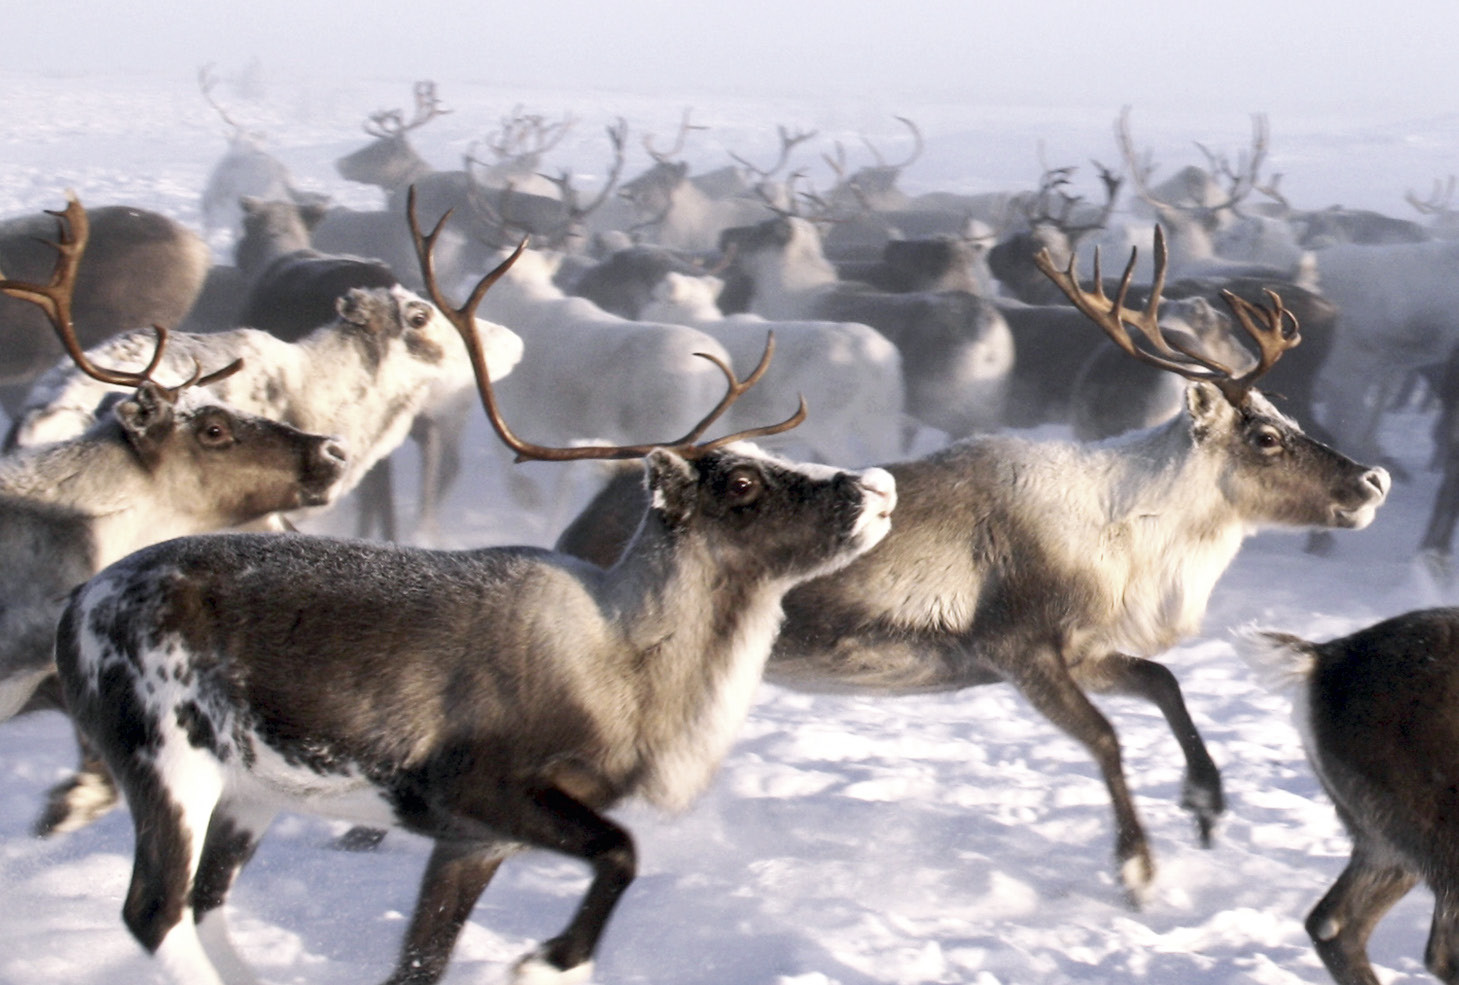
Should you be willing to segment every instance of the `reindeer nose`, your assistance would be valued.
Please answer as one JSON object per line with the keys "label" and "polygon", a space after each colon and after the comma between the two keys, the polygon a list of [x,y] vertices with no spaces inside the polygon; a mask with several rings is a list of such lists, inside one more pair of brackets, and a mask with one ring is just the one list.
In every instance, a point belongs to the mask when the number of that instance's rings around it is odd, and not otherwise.
{"label": "reindeer nose", "polygon": [[343,438],[331,437],[321,443],[318,449],[318,455],[324,463],[342,467],[348,463],[348,456]]}
{"label": "reindeer nose", "polygon": [[1391,487],[1391,477],[1386,469],[1378,467],[1369,470],[1362,478],[1363,483],[1375,490],[1380,500],[1385,499]]}
{"label": "reindeer nose", "polygon": [[895,478],[883,468],[870,468],[861,472],[859,476],[859,482],[866,491],[884,501],[878,513],[883,516],[889,515],[894,508],[897,500]]}

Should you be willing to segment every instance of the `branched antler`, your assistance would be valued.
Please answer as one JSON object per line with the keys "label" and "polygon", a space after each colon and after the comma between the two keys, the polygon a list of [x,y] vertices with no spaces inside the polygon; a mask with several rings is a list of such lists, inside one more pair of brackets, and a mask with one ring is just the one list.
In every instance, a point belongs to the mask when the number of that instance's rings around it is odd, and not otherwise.
{"label": "branched antler", "polygon": [[1452,204],[1456,188],[1456,175],[1450,175],[1446,181],[1435,178],[1433,185],[1433,189],[1428,199],[1419,199],[1416,193],[1410,189],[1404,197],[1414,209],[1425,215],[1443,215],[1452,211]]}
{"label": "branched antler", "polygon": [[513,110],[511,116],[502,118],[500,128],[485,138],[486,145],[499,160],[504,161],[523,159],[534,160],[556,147],[577,122],[569,113],[560,122],[548,123],[542,114],[527,114],[519,104]]}
{"label": "branched antler", "polygon": [[695,353],[718,367],[728,380],[728,390],[720,402],[685,435],[676,441],[637,445],[552,447],[533,444],[518,437],[503,419],[475,327],[475,311],[489,289],[507,272],[526,247],[525,238],[503,262],[479,280],[462,306],[452,306],[442,295],[434,268],[434,247],[451,213],[445,213],[428,233],[421,230],[415,209],[415,190],[412,185],[407,197],[407,217],[426,289],[435,304],[456,329],[468,351],[485,411],[499,438],[516,454],[518,460],[566,461],[592,459],[621,459],[642,457],[655,448],[668,448],[690,459],[737,440],[776,434],[792,429],[805,419],[807,409],[803,397],[795,414],[779,423],[742,431],[699,444],[700,438],[742,395],[762,378],[770,363],[774,349],[773,332],[768,337],[765,351],[755,370],[741,382],[730,366],[713,354]]}
{"label": "branched antler", "polygon": [[[1087,203],[1082,195],[1072,194],[1069,190],[1077,168],[1073,166],[1050,168],[1045,164],[1038,191],[1032,198],[1025,201],[1022,206],[1028,226],[1050,225],[1063,232],[1072,245],[1082,235],[1105,228],[1117,200],[1123,179],[1112,170],[1097,161],[1093,162],[1105,191],[1105,202],[1097,208]],[[1076,211],[1087,206],[1095,211],[1085,214],[1084,221],[1076,221]]]}
{"label": "branched antler", "polygon": [[[1278,294],[1269,289],[1264,292],[1271,302],[1270,306],[1256,305],[1223,289],[1220,294],[1240,325],[1256,343],[1260,352],[1255,366],[1239,377],[1227,366],[1177,341],[1174,345],[1165,338],[1158,324],[1158,311],[1169,257],[1162,228],[1155,226],[1155,273],[1145,308],[1134,312],[1125,306],[1138,252],[1133,250],[1113,300],[1104,291],[1098,249],[1094,254],[1093,289],[1086,292],[1079,284],[1072,256],[1066,268],[1059,268],[1045,249],[1035,255],[1034,262],[1078,309],[1098,325],[1117,345],[1137,360],[1193,380],[1205,381],[1217,387],[1233,406],[1243,407],[1254,382],[1269,371],[1283,353],[1301,342],[1296,316],[1284,307]],[[1125,326],[1135,328],[1155,352],[1140,347]]]}
{"label": "branched antler", "polygon": [[731,158],[762,180],[767,179],[779,172],[787,165],[790,154],[795,147],[815,137],[819,131],[800,131],[792,135],[783,124],[777,127],[781,145],[778,159],[768,169],[761,169],[735,152],[730,152]]}
{"label": "branched antler", "polygon": [[703,125],[694,125],[690,123],[692,107],[684,110],[674,144],[669,149],[662,151],[657,150],[654,146],[651,134],[645,134],[642,140],[643,146],[652,159],[660,163],[670,163],[672,159],[682,152],[687,135],[690,130],[704,130],[709,128]]}
{"label": "branched antler", "polygon": [[[153,325],[158,343],[147,366],[139,372],[117,370],[98,366],[88,359],[78,339],[72,313],[72,303],[77,274],[89,237],[89,218],[73,192],[67,192],[67,207],[61,211],[45,210],[58,219],[58,233],[56,241],[49,244],[56,250],[57,257],[50,280],[44,284],[5,278],[0,271],[0,293],[13,298],[30,302],[42,310],[53,327],[65,351],[82,371],[98,381],[118,386],[137,387],[149,381],[162,360],[168,336],[167,329],[160,325]],[[192,377],[177,387],[159,388],[168,399],[175,400],[182,390],[195,385],[209,385],[242,369],[243,363],[240,358],[218,371],[205,375],[196,363]]]}
{"label": "branched antler", "polygon": [[1200,202],[1190,206],[1164,201],[1154,194],[1150,181],[1154,166],[1150,152],[1140,155],[1135,152],[1129,124],[1130,107],[1124,106],[1115,125],[1116,141],[1128,168],[1137,194],[1153,206],[1211,215],[1226,209],[1234,211],[1255,190],[1260,189],[1259,173],[1268,151],[1269,127],[1265,114],[1252,114],[1252,139],[1250,149],[1241,151],[1234,167],[1224,155],[1216,155],[1198,141],[1196,145],[1207,161],[1209,174],[1214,178],[1225,178],[1227,185],[1224,200],[1214,203]]}
{"label": "branched antler", "polygon": [[415,82],[413,89],[415,104],[414,116],[407,122],[400,108],[371,114],[364,125],[365,132],[371,136],[384,139],[398,138],[438,117],[452,111],[443,107],[436,94],[435,83],[429,80]]}
{"label": "branched antler", "polygon": [[232,130],[230,139],[238,141],[261,141],[265,135],[261,132],[248,130],[230,116],[226,109],[221,105],[213,95],[218,79],[211,63],[198,68],[198,84],[204,99],[219,115],[223,121]]}

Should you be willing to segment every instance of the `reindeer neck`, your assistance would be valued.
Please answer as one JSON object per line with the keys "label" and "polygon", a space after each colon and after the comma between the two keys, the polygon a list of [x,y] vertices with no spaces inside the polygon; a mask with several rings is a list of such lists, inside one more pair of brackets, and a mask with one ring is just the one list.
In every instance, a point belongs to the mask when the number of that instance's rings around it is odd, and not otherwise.
{"label": "reindeer neck", "polygon": [[217,527],[190,524],[175,510],[150,508],[153,494],[147,472],[139,466],[132,451],[115,436],[117,425],[107,420],[82,438],[13,453],[0,461],[0,492],[73,510],[90,528],[96,553],[96,570],[148,544],[171,537],[200,533]]}
{"label": "reindeer neck", "polygon": [[1212,591],[1252,528],[1222,496],[1217,466],[1194,442],[1184,413],[1168,424],[1137,435],[1128,441],[1096,450],[1109,470],[1109,497],[1104,504],[1102,545],[1104,562],[1118,569],[1125,587],[1121,603],[1126,613],[1121,622],[1126,637],[1118,644],[1143,654],[1155,653],[1198,630]]}
{"label": "reindeer neck", "polygon": [[747,714],[782,619],[781,599],[786,587],[755,576],[726,578],[708,546],[692,533],[679,535],[679,543],[670,545],[670,534],[650,515],[620,562],[612,570],[612,602],[627,640],[631,674],[640,698],[639,747],[648,769],[638,792],[665,809],[682,809],[704,788]]}
{"label": "reindeer neck", "polygon": [[770,319],[789,319],[806,317],[820,295],[833,288],[838,279],[834,268],[820,255],[812,252],[793,257],[775,256],[762,257],[753,265],[754,297],[752,308],[753,313]]}

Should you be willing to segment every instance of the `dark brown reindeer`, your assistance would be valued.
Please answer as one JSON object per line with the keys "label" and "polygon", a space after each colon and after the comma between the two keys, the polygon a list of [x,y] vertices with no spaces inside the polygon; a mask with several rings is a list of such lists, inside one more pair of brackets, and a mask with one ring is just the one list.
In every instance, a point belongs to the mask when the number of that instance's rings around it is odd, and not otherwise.
{"label": "dark brown reindeer", "polygon": [[1354,841],[1347,867],[1306,918],[1306,928],[1325,966],[1339,985],[1380,985],[1365,953],[1369,937],[1383,916],[1421,880],[1435,895],[1431,932],[1423,955],[1426,968],[1443,983],[1459,982],[1459,815],[1454,778],[1459,772],[1459,724],[1454,711],[1459,685],[1459,609],[1441,608],[1404,613],[1338,639],[1316,644],[1285,633],[1247,631],[1238,638],[1237,649],[1274,689],[1291,694],[1294,718],[1312,767]]}
{"label": "dark brown reindeer", "polygon": [[[88,263],[77,274],[70,309],[76,333],[84,348],[121,330],[155,324],[177,326],[188,312],[202,288],[212,261],[208,246],[197,234],[162,214],[121,204],[89,209]],[[36,306],[0,296],[0,408],[13,417],[32,380],[63,355]],[[19,216],[0,221],[0,268],[11,278],[44,282],[55,260],[49,241],[53,231],[53,213]]]}
{"label": "dark brown reindeer", "polygon": [[521,960],[514,972],[517,982],[583,981],[608,918],[636,872],[632,836],[600,812],[635,794],[667,808],[685,807],[707,782],[746,714],[780,620],[780,599],[794,584],[845,564],[885,536],[896,494],[885,471],[848,472],[775,460],[734,439],[784,430],[802,418],[701,443],[704,432],[762,371],[741,382],[725,364],[729,392],[683,439],[666,446],[546,448],[518,439],[500,416],[470,314],[505,265],[481,280],[461,309],[447,306],[436,290],[431,251],[439,226],[416,236],[426,281],[470,348],[483,402],[499,436],[521,456],[550,459],[644,457],[650,504],[623,559],[608,572],[560,554],[527,547],[435,552],[313,537],[238,535],[178,540],[131,556],[77,590],[58,629],[58,661],[68,703],[126,791],[138,838],[135,865],[122,916],[134,935],[180,983],[221,985],[218,967],[242,971],[222,928],[225,894],[278,808],[285,806],[407,828],[436,842],[391,985],[435,983],[480,893],[503,860],[526,846],[550,849],[588,862],[593,880],[565,930]]}
{"label": "dark brown reindeer", "polygon": [[[1371,522],[1391,483],[1386,471],[1359,465],[1307,436],[1253,386],[1299,338],[1275,295],[1263,307],[1228,296],[1233,314],[1260,349],[1255,366],[1240,375],[1195,353],[1176,351],[1158,327],[1161,277],[1140,311],[1125,307],[1134,258],[1112,300],[1099,286],[1085,291],[1070,266],[1059,269],[1044,254],[1040,263],[1073,302],[1132,357],[1189,378],[1182,414],[1162,425],[1093,446],[1001,436],[969,438],[923,458],[885,466],[897,481],[899,504],[894,529],[878,547],[842,570],[792,590],[785,600],[786,621],[767,668],[768,680],[808,690],[888,694],[945,691],[1001,682],[1014,685],[1035,709],[1088,749],[1099,766],[1114,806],[1118,871],[1128,895],[1137,900],[1153,879],[1155,866],[1126,781],[1117,733],[1088,693],[1127,693],[1153,702],[1166,718],[1187,762],[1182,804],[1194,813],[1202,842],[1207,844],[1224,806],[1219,772],[1188,713],[1175,675],[1153,658],[1200,628],[1211,591],[1249,534],[1263,527],[1361,528]],[[643,495],[617,480],[587,507],[556,548],[609,564],[619,545],[592,537],[618,524],[625,498],[630,514]]]}

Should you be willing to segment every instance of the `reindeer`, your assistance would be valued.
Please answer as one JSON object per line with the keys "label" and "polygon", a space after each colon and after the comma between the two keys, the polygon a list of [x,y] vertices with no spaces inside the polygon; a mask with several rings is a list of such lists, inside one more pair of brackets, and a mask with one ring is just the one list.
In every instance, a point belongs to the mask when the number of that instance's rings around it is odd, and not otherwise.
{"label": "reindeer", "polygon": [[818,420],[787,435],[790,444],[773,446],[784,453],[791,449],[812,459],[855,464],[897,454],[902,450],[904,402],[900,356],[895,346],[872,328],[858,323],[796,320],[771,322],[751,314],[723,315],[714,303],[723,283],[713,276],[690,276],[668,270],[653,289],[653,300],[639,313],[643,319],[685,325],[707,333],[723,345],[737,364],[750,364],[759,339],[768,331],[776,336],[778,361],[754,396],[737,404],[735,410],[749,419],[767,418],[800,393],[821,410]]}
{"label": "reindeer", "polygon": [[[417,416],[470,390],[471,371],[456,335],[442,315],[412,291],[399,287],[350,290],[336,302],[334,318],[293,343],[250,327],[204,334],[174,333],[156,375],[186,378],[194,358],[205,364],[245,356],[246,371],[213,383],[210,388],[235,407],[287,422],[304,430],[341,435],[352,451],[349,466],[337,489],[339,496],[354,488],[369,469],[403,441]],[[23,447],[61,439],[86,430],[107,398],[109,387],[63,363],[38,380],[13,429],[13,443]],[[135,368],[145,364],[151,349],[146,332],[125,333],[90,351],[93,358],[111,365]],[[501,325],[484,325],[495,373],[506,375],[522,355],[521,339]]]}
{"label": "reindeer", "polygon": [[1244,206],[1254,191],[1270,189],[1275,195],[1275,179],[1263,186],[1260,173],[1269,150],[1269,127],[1264,114],[1253,114],[1251,146],[1238,154],[1236,164],[1197,143],[1209,166],[1187,166],[1160,184],[1152,184],[1154,165],[1149,154],[1137,154],[1130,132],[1128,106],[1123,109],[1115,125],[1115,136],[1136,192],[1137,208],[1156,217],[1169,232],[1174,278],[1222,278],[1251,277],[1288,281],[1310,289],[1314,284],[1310,260],[1285,221],[1257,214]]}
{"label": "reindeer", "polygon": [[494,166],[479,172],[480,162],[469,153],[465,161],[463,201],[455,207],[472,225],[467,232],[473,239],[503,247],[513,240],[529,235],[540,247],[572,251],[580,249],[587,231],[586,221],[606,202],[617,186],[624,164],[628,126],[621,116],[615,123],[604,128],[614,155],[607,175],[595,196],[584,204],[568,170],[562,169],[557,177],[540,176],[555,192],[551,195],[526,190],[511,182],[500,183],[502,175]]}
{"label": "reindeer", "polygon": [[1006,321],[991,302],[963,291],[887,294],[840,282],[836,270],[825,257],[815,227],[805,218],[791,216],[771,219],[757,225],[727,230],[721,235],[721,250],[732,257],[732,269],[744,275],[753,286],[748,312],[773,320],[809,319],[859,323],[872,327],[896,345],[901,355],[907,413],[920,422],[956,438],[1001,424],[1008,379],[1014,356],[1012,336]]}
{"label": "reindeer", "polygon": [[722,400],[680,441],[663,446],[549,448],[518,439],[500,415],[470,314],[503,266],[482,279],[459,309],[441,299],[430,263],[433,236],[414,227],[425,280],[468,344],[488,418],[517,455],[549,459],[643,457],[651,504],[621,562],[608,572],[547,551],[521,546],[441,553],[330,539],[240,534],[180,540],[133,555],[78,589],[60,623],[57,652],[68,703],[125,788],[137,836],[135,866],[122,917],[136,938],[179,983],[214,985],[245,970],[224,936],[222,904],[237,874],[280,807],[399,825],[435,841],[392,984],[437,982],[479,894],[504,859],[525,847],[548,848],[590,864],[593,880],[565,930],[524,957],[513,970],[517,982],[583,981],[615,904],[635,875],[633,838],[601,812],[628,795],[672,809],[685,807],[708,781],[746,712],[780,619],[780,599],[795,583],[844,565],[886,535],[895,486],[881,469],[859,473],[782,462],[735,440],[795,426],[806,408],[777,425],[699,444],[706,429],[764,371],[771,352],[743,383],[717,358],[730,387]]}
{"label": "reindeer", "polygon": [[240,201],[243,233],[235,246],[235,264],[247,283],[235,324],[260,329],[287,341],[296,341],[334,318],[337,299],[353,288],[392,287],[400,283],[389,266],[382,261],[348,254],[329,254],[312,247],[311,232],[327,213],[323,207],[244,196]]}
{"label": "reindeer", "polygon": [[1306,918],[1306,929],[1328,971],[1339,985],[1379,985],[1366,954],[1367,939],[1386,912],[1422,879],[1435,895],[1431,932],[1423,959],[1428,970],[1444,983],[1459,980],[1459,842],[1453,777],[1459,769],[1459,731],[1455,725],[1452,697],[1459,684],[1459,609],[1441,608],[1408,612],[1325,643],[1313,643],[1285,633],[1246,631],[1236,638],[1237,649],[1269,686],[1292,697],[1294,719],[1312,767],[1354,841],[1347,867]]}
{"label": "reindeer", "polygon": [[[897,481],[899,503],[895,528],[879,546],[841,571],[798,587],[785,600],[786,620],[766,671],[769,681],[809,690],[883,694],[948,691],[1003,681],[1016,687],[1034,708],[1088,749],[1098,765],[1114,804],[1118,874],[1130,899],[1136,902],[1154,879],[1154,863],[1126,783],[1116,731],[1085,692],[1132,694],[1153,702],[1165,716],[1187,761],[1182,804],[1194,813],[1201,840],[1208,845],[1223,806],[1220,776],[1186,708],[1175,675],[1151,658],[1198,629],[1213,587],[1248,535],[1263,527],[1362,528],[1370,523],[1392,484],[1386,470],[1362,466],[1310,438],[1253,386],[1300,337],[1275,294],[1264,307],[1227,295],[1232,314],[1261,350],[1252,368],[1240,374],[1195,352],[1178,353],[1159,331],[1159,309],[1166,253],[1157,232],[1157,280],[1147,303],[1136,312],[1125,307],[1135,256],[1112,299],[1103,291],[1097,263],[1093,290],[1082,289],[1073,272],[1040,255],[1041,265],[1080,310],[1133,358],[1188,378],[1182,415],[1160,426],[1096,445],[1033,441],[1005,435],[971,438],[919,459],[885,466]],[[611,529],[626,497],[630,511],[641,498],[618,479],[587,507],[570,530]],[[600,564],[611,563],[617,544],[559,539],[556,548]]]}
{"label": "reindeer", "polygon": [[[689,252],[708,252],[714,249],[721,230],[759,221],[770,214],[764,199],[734,196],[717,199],[701,190],[690,177],[688,162],[673,159],[682,149],[687,133],[696,127],[689,123],[690,113],[686,110],[674,145],[665,151],[657,149],[649,136],[644,137],[644,146],[655,163],[644,174],[623,183],[618,195],[630,205],[634,218],[629,231],[643,240],[671,249]],[[787,133],[782,139],[794,139]]]}
{"label": "reindeer", "polygon": [[910,131],[913,141],[913,148],[904,160],[889,164],[880,150],[864,137],[863,142],[873,155],[876,164],[860,168],[849,175],[844,146],[837,142],[835,155],[824,155],[824,159],[837,177],[837,183],[826,197],[828,204],[840,214],[862,211],[872,212],[905,209],[910,203],[909,197],[895,187],[902,172],[920,158],[925,148],[925,143],[920,130],[915,122],[905,117],[894,117]]}
{"label": "reindeer", "polygon": [[[197,234],[162,214],[119,204],[91,209],[88,216],[89,236],[88,264],[79,273],[73,290],[72,317],[80,344],[88,347],[122,329],[153,324],[176,326],[193,305],[212,263],[209,248]],[[13,418],[33,379],[63,355],[34,306],[0,297],[0,408]],[[54,213],[15,217],[0,222],[0,268],[13,278],[40,281],[48,277],[54,258],[49,244]]]}
{"label": "reindeer", "polygon": [[[346,455],[336,438],[304,433],[288,425],[243,413],[218,400],[206,389],[242,369],[241,361],[204,376],[198,367],[179,387],[162,387],[152,377],[163,358],[168,333],[158,328],[153,352],[140,373],[99,366],[81,350],[72,315],[73,296],[89,234],[88,216],[74,196],[61,214],[53,273],[47,283],[0,279],[0,292],[40,308],[79,371],[107,387],[129,389],[82,435],[0,457],[0,552],[8,559],[0,576],[0,721],[20,711],[53,672],[52,645],[55,624],[67,592],[103,567],[138,548],[172,537],[205,532],[253,521],[267,513],[325,503],[346,470]],[[54,818],[88,813],[83,792],[108,786],[103,774],[96,784],[64,784],[55,791],[41,830],[50,832]]]}
{"label": "reindeer", "polygon": [[[451,283],[486,264],[495,250],[509,247],[527,234],[542,245],[560,248],[574,247],[586,220],[610,196],[621,172],[628,125],[621,119],[605,128],[614,157],[599,193],[585,202],[566,172],[557,177],[543,177],[530,190],[512,182],[500,183],[502,176],[495,165],[478,160],[473,146],[458,170],[436,170],[412,148],[408,134],[450,111],[442,106],[432,82],[420,82],[415,86],[416,107],[409,121],[399,109],[374,113],[364,125],[373,142],[336,160],[336,169],[346,179],[379,186],[387,195],[383,211],[329,210],[312,230],[313,246],[329,253],[358,254],[381,259],[407,286],[422,290],[405,216],[406,192],[414,187],[421,214],[432,220],[452,211],[457,223],[443,240],[437,264]],[[519,165],[546,152],[566,131],[566,121],[549,136],[541,136],[534,150],[519,155]],[[506,153],[525,139],[520,132],[487,140],[488,146]],[[554,189],[557,196],[541,194],[541,189]],[[519,126],[509,121],[504,128]]]}
{"label": "reindeer", "polygon": [[226,152],[209,173],[201,199],[203,227],[206,232],[225,229],[237,232],[243,216],[239,201],[245,197],[292,201],[298,204],[323,206],[327,197],[297,188],[286,166],[263,148],[264,134],[248,129],[234,119],[215,97],[214,92],[218,80],[211,67],[206,65],[198,71],[198,85],[204,99],[228,128]]}
{"label": "reindeer", "polygon": [[367,145],[335,161],[337,173],[347,180],[380,186],[387,194],[410,187],[433,172],[434,168],[417,153],[409,142],[409,134],[437,118],[451,112],[440,101],[433,81],[423,80],[415,83],[413,89],[415,108],[411,118],[407,121],[402,110],[396,109],[372,113],[364,125],[365,132],[374,139]]}

